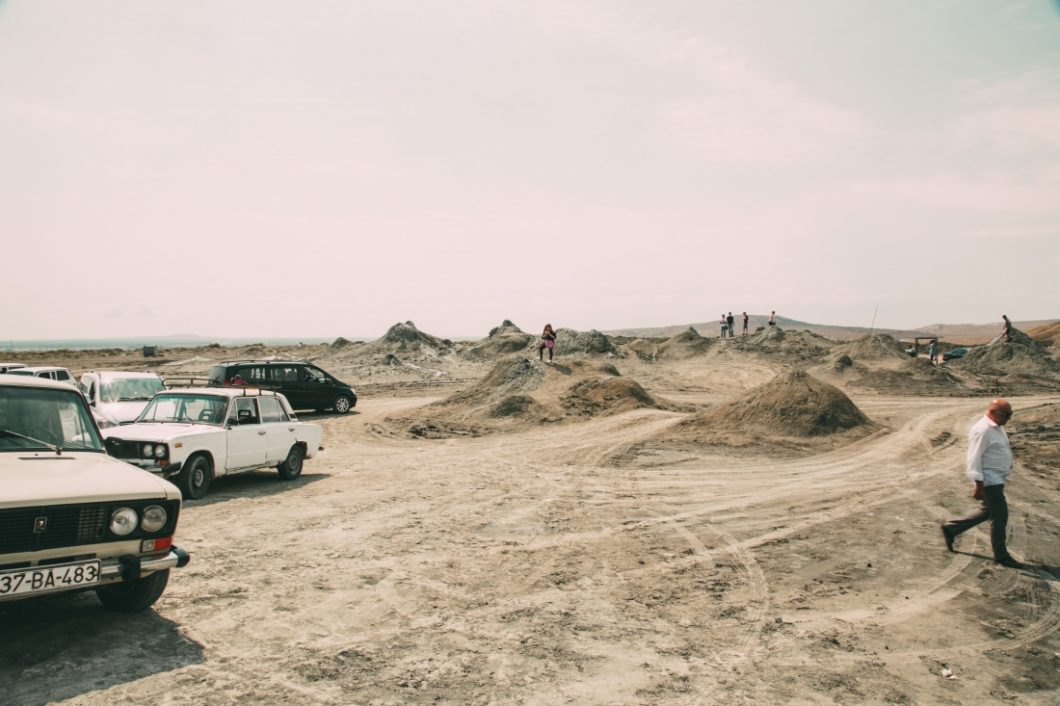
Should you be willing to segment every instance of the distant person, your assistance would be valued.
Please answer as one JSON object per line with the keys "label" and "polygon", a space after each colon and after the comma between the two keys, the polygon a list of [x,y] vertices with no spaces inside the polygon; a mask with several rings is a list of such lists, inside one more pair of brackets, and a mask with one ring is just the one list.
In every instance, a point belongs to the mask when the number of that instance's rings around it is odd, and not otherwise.
{"label": "distant person", "polygon": [[746,311],[742,315],[742,334],[747,336],[748,332],[749,322],[749,317]]}
{"label": "distant person", "polygon": [[725,339],[727,331],[727,322],[724,313],[720,316],[720,337]]}
{"label": "distant person", "polygon": [[553,359],[553,352],[556,338],[556,334],[551,324],[549,323],[544,327],[540,343],[538,347],[539,351],[539,360],[543,360],[544,351],[547,349],[550,363]]}
{"label": "distant person", "polygon": [[930,362],[934,365],[938,365],[938,347],[936,339],[932,339],[929,344],[928,349]]}
{"label": "distant person", "polygon": [[1012,325],[1010,321],[1007,316],[1003,314],[1002,317],[1004,321],[1004,327],[1003,332],[1005,336],[1005,342],[1012,342]]}
{"label": "distant person", "polygon": [[233,386],[244,386],[248,384],[246,380],[239,374],[237,374],[230,379],[229,384]]}
{"label": "distant person", "polygon": [[775,310],[772,310],[768,320],[768,326],[776,326],[776,314]]}
{"label": "distant person", "polygon": [[731,310],[726,317],[727,331],[728,335],[730,338],[734,337],[734,317]]}
{"label": "distant person", "polygon": [[972,497],[980,502],[980,508],[975,512],[963,518],[948,521],[942,525],[942,533],[948,550],[952,552],[955,539],[964,532],[989,519],[991,523],[991,545],[995,562],[1009,568],[1022,568],[1023,564],[1010,555],[1006,546],[1006,535],[1008,511],[1004,487],[1013,466],[1013,456],[1008,437],[1003,427],[1012,416],[1011,405],[1003,399],[995,399],[989,405],[984,415],[969,430],[966,469],[968,477],[975,483]]}

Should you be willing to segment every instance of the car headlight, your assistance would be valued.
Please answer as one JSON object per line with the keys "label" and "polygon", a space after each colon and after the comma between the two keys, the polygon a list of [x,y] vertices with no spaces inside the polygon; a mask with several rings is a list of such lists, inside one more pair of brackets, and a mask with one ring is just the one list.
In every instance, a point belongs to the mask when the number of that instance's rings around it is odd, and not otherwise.
{"label": "car headlight", "polygon": [[145,444],[142,446],[141,453],[142,457],[147,458],[153,457],[154,451],[154,444]]}
{"label": "car headlight", "polygon": [[155,533],[164,527],[167,520],[167,515],[166,510],[162,507],[157,505],[153,505],[145,508],[143,512],[143,517],[139,526],[146,532]]}
{"label": "car headlight", "polygon": [[109,528],[112,533],[118,536],[124,536],[129,534],[135,530],[138,522],[138,518],[137,514],[133,509],[126,507],[121,507],[112,512]]}
{"label": "car headlight", "polygon": [[154,452],[154,456],[157,460],[163,458],[167,456],[167,446],[164,444],[159,444],[155,446]]}

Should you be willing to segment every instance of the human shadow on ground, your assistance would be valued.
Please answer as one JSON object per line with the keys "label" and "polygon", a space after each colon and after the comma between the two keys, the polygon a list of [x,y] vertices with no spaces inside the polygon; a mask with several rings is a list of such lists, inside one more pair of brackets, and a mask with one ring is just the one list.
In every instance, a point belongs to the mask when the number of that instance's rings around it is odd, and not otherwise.
{"label": "human shadow on ground", "polygon": [[204,663],[203,646],[183,635],[176,623],[160,616],[152,609],[136,613],[116,613],[104,609],[92,591],[44,596],[0,605],[0,683],[3,687],[2,703],[32,706],[59,701],[191,665]]}
{"label": "human shadow on ground", "polygon": [[[1028,573],[1049,582],[1056,583],[1060,583],[1060,567],[1052,565],[1036,563],[1032,561],[1022,560],[1024,567],[1018,571]],[[983,560],[990,566],[998,568],[1004,568],[995,563],[992,556],[970,551],[954,550],[954,554],[962,555]]]}

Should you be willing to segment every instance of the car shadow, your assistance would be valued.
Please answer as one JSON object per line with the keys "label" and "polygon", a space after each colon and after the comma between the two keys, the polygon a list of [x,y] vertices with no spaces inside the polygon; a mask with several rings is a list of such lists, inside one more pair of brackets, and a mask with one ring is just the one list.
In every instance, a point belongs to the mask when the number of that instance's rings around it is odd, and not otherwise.
{"label": "car shadow", "polygon": [[340,418],[360,415],[360,412],[355,409],[351,409],[348,413],[343,414],[332,412],[320,412],[306,411],[296,413],[300,421],[310,421],[323,419]]}
{"label": "car shadow", "polygon": [[183,635],[180,626],[150,610],[134,613],[118,613],[104,609],[92,591],[35,598],[0,605],[0,684],[5,685],[1,701],[11,704],[37,705],[59,701],[206,661],[203,646]]}
{"label": "car shadow", "polygon": [[206,498],[198,500],[186,499],[182,502],[188,506],[204,506],[237,498],[262,497],[288,492],[296,488],[302,487],[330,477],[328,473],[304,473],[295,480],[287,481],[280,479],[277,471],[272,469],[263,469],[212,479]]}

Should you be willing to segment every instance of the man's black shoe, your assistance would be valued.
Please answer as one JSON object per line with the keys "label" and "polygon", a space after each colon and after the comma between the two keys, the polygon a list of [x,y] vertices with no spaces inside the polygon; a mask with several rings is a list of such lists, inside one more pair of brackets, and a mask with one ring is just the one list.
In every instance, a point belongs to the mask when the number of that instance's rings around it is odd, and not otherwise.
{"label": "man's black shoe", "polygon": [[950,534],[950,533],[945,525],[941,525],[941,529],[948,551],[953,552],[954,550],[954,536]]}
{"label": "man's black shoe", "polygon": [[1010,556],[995,560],[997,564],[1005,567],[1017,569],[1021,569],[1025,567],[1023,563]]}

